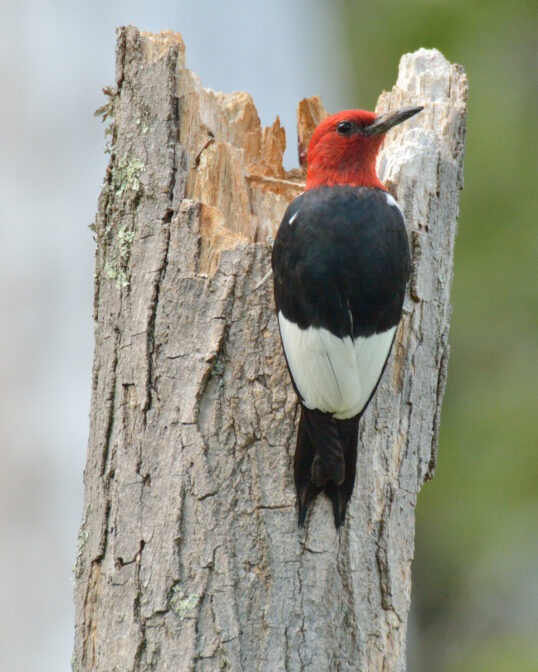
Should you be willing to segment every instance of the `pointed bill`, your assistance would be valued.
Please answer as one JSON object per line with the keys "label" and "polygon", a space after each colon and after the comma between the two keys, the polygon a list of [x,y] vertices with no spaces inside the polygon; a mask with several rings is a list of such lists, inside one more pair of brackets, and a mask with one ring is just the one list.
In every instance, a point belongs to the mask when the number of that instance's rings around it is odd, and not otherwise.
{"label": "pointed bill", "polygon": [[424,109],[424,106],[411,107],[405,107],[390,111],[380,113],[376,117],[372,124],[363,129],[362,132],[365,135],[371,135],[384,134],[393,127],[408,119]]}

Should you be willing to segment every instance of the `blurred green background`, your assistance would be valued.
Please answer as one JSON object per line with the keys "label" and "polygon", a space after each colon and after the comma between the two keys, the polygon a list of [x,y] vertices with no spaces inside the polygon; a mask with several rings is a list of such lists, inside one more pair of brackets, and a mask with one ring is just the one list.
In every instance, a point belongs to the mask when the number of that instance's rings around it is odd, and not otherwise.
{"label": "blurred green background", "polygon": [[528,672],[538,668],[538,518],[537,405],[536,388],[538,353],[536,345],[538,219],[536,193],[536,3],[522,0],[500,1],[383,0],[376,2],[343,2],[343,16],[349,40],[346,46],[356,77],[356,98],[362,108],[373,109],[381,89],[391,89],[400,55],[424,47],[437,47],[450,61],[463,64],[469,80],[468,118],[465,163],[465,188],[461,195],[452,298],[451,351],[447,389],[443,407],[437,471],[434,480],[426,484],[418,499],[410,645],[408,671],[471,672]]}

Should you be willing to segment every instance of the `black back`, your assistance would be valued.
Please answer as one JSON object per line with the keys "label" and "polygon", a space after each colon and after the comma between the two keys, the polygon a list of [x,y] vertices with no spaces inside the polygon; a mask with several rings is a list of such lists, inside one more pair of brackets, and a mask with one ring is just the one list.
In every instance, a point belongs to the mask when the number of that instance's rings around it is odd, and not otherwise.
{"label": "black back", "polygon": [[276,307],[286,318],[304,329],[310,326],[322,327],[339,337],[350,335],[355,338],[385,331],[399,322],[410,266],[410,257],[406,229],[400,209],[387,203],[386,194],[382,189],[373,187],[332,186],[307,190],[290,204],[279,227],[274,244],[272,260]]}

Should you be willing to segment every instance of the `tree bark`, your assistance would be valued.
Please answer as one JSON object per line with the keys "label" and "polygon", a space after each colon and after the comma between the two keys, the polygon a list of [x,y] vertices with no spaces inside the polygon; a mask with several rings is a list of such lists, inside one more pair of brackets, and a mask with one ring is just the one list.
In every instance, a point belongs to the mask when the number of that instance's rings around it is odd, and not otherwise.
{"label": "tree bark", "polygon": [[[185,68],[182,37],[167,31],[153,36],[129,27],[118,29],[116,83],[102,112],[109,119],[110,159],[96,216],[95,347],[85,498],[75,574],[76,629],[73,668],[78,671],[311,671],[404,670],[416,496],[424,481],[433,475],[448,353],[449,300],[458,193],[461,188],[467,83],[461,67],[449,64],[437,50],[421,50],[402,58],[396,87],[380,97],[378,110],[423,103],[426,110],[389,134],[379,158],[379,175],[402,206],[412,243],[413,272],[393,351],[380,386],[361,423],[356,485],[343,532],[335,532],[329,502],[319,496],[304,532],[298,529],[292,467],[298,405],[284,363],[273,306],[270,270],[271,239],[288,202],[302,190],[302,170],[284,171],[281,161],[286,139],[278,121],[262,131],[251,97],[244,93],[222,94],[203,89],[195,75]],[[325,114],[318,98],[299,104],[299,136],[303,150],[313,126]]]}

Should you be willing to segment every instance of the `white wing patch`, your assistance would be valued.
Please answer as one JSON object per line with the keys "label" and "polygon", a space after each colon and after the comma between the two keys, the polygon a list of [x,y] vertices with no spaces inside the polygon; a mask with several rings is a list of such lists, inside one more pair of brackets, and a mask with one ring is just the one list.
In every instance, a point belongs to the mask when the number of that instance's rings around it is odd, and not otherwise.
{"label": "white wing patch", "polygon": [[385,196],[387,204],[392,207],[394,207],[400,210],[400,208],[396,200],[387,192],[385,192]]}
{"label": "white wing patch", "polygon": [[294,323],[288,320],[279,311],[278,316],[281,335],[288,363],[296,386],[306,406],[334,414],[335,418],[342,419],[354,416],[363,409],[377,383],[390,349],[396,327],[384,332],[367,337],[359,337],[354,340],[350,337],[338,338],[325,329],[310,327],[303,330]]}
{"label": "white wing patch", "polygon": [[294,222],[297,217],[297,216],[299,212],[299,208],[291,217],[289,220],[288,224],[291,226]]}

